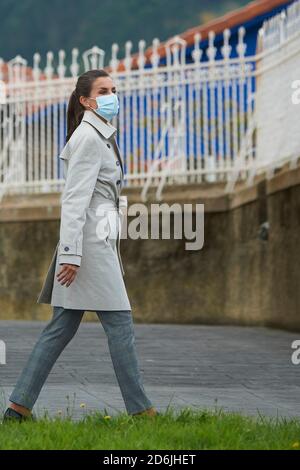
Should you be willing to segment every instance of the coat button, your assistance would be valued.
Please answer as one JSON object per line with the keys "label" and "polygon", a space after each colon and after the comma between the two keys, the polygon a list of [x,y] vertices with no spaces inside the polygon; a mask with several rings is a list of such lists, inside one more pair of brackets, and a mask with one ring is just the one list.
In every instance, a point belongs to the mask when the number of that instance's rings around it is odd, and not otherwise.
{"label": "coat button", "polygon": [[64,251],[69,251],[69,247],[66,246],[64,249]]}
{"label": "coat button", "polygon": [[109,143],[107,143],[107,147],[110,148],[111,147]]}
{"label": "coat button", "polygon": [[120,164],[120,163],[117,159],[116,164],[118,167]]}
{"label": "coat button", "polygon": [[117,180],[116,184],[119,185],[121,182],[121,180]]}

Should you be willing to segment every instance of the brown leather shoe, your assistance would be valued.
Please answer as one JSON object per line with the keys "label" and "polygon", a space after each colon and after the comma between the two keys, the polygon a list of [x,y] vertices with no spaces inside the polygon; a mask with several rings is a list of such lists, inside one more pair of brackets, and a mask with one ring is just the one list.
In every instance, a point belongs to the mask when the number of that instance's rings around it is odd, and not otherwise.
{"label": "brown leather shoe", "polygon": [[149,408],[140,412],[132,414],[133,416],[140,415],[138,416],[143,415],[151,416],[155,416],[159,415],[158,411],[153,407],[150,407],[152,408]]}

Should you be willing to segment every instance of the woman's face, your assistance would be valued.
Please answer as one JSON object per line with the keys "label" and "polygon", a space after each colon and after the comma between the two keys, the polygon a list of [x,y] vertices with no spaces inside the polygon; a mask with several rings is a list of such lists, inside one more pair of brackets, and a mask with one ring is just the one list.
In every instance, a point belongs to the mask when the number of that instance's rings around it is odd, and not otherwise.
{"label": "woman's face", "polygon": [[98,106],[95,100],[97,96],[109,94],[116,93],[116,88],[113,81],[111,77],[99,77],[93,81],[91,92],[89,97],[80,97],[80,101],[86,109],[91,109],[89,108],[97,109]]}

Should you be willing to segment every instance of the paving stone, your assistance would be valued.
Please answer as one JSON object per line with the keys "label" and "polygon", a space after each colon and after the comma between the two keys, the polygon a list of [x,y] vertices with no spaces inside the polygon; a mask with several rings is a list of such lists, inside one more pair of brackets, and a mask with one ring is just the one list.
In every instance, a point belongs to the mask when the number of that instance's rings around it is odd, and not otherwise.
{"label": "paving stone", "polygon": [[[258,415],[300,417],[300,367],[291,363],[291,344],[300,334],[265,328],[226,326],[135,324],[136,346],[144,385],[149,397],[158,410],[165,411],[169,405],[178,410],[187,406],[196,409],[214,409],[222,408],[227,411],[237,411],[247,415]],[[63,416],[70,414],[76,420],[93,411],[104,411],[112,415],[126,411],[111,361],[105,333],[100,323],[82,322],[74,338],[65,349],[54,366],[41,392],[34,409],[37,414],[42,415],[46,410],[52,417],[62,412]],[[3,410],[8,402],[9,395],[38,337],[46,323],[26,321],[0,321],[0,339],[5,341],[7,350],[6,365],[0,365],[0,405]],[[84,408],[79,407],[81,403],[85,404]]]}

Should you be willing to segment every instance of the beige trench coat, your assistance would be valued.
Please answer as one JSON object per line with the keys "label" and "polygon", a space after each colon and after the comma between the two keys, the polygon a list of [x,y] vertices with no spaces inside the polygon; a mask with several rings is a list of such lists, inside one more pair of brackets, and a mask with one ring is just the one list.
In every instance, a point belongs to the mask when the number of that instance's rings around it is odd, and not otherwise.
{"label": "beige trench coat", "polygon": [[[61,199],[60,237],[56,247],[41,291],[37,299],[37,303],[49,303],[53,306],[62,306],[66,308],[88,310],[131,310],[131,308],[123,278],[124,272],[120,254],[121,206],[126,206],[126,196],[120,196],[124,178],[123,164],[115,138],[116,128],[109,123],[105,123],[97,114],[90,110],[86,110],[82,120],[61,152],[60,157],[64,162],[65,185]],[[70,263],[80,266],[74,280],[69,287],[63,286],[57,281],[56,276],[63,263]]]}

